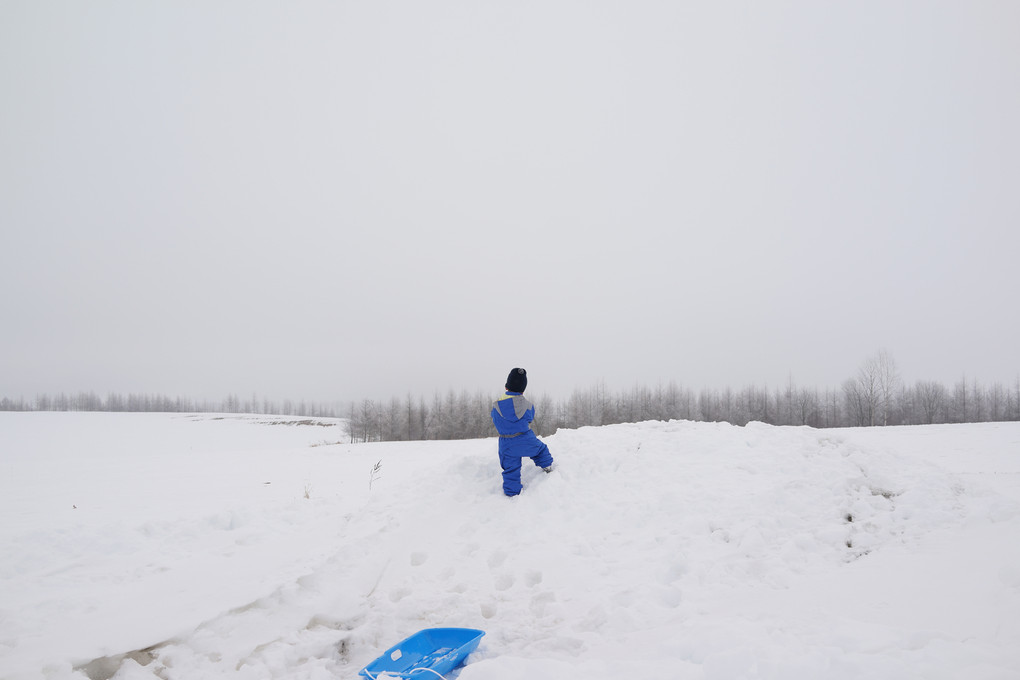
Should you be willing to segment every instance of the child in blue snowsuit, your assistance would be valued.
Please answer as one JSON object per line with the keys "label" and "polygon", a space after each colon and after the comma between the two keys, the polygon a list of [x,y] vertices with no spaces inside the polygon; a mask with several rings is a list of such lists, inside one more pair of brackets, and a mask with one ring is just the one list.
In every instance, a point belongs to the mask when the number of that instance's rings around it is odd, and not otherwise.
{"label": "child in blue snowsuit", "polygon": [[523,396],[527,383],[527,374],[524,368],[514,368],[508,376],[505,395],[494,402],[491,411],[491,417],[499,436],[499,455],[502,471],[504,493],[510,497],[518,495],[522,489],[520,477],[523,457],[528,457],[547,473],[552,471],[553,459],[546,444],[539,440],[531,427],[535,414],[535,406]]}

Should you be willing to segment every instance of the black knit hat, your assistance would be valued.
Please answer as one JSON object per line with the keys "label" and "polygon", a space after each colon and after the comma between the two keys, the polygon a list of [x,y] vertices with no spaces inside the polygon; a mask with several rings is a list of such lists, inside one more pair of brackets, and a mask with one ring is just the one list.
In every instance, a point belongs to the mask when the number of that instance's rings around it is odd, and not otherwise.
{"label": "black knit hat", "polygon": [[511,370],[505,386],[508,391],[523,393],[527,386],[527,377],[526,370],[522,368],[515,368]]}

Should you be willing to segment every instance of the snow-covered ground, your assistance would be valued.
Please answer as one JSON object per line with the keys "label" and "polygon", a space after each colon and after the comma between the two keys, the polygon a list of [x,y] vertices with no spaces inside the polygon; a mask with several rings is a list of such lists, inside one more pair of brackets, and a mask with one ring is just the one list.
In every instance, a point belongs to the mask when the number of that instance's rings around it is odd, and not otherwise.
{"label": "snow-covered ground", "polygon": [[424,627],[463,626],[488,631],[459,680],[670,679],[1003,679],[1020,677],[1020,423],[841,430],[671,422],[579,429],[546,438],[558,465],[553,475],[525,467],[525,493],[513,500],[502,497],[494,440],[349,445],[338,422],[252,416],[0,412],[0,677],[143,680],[350,678],[391,644]]}

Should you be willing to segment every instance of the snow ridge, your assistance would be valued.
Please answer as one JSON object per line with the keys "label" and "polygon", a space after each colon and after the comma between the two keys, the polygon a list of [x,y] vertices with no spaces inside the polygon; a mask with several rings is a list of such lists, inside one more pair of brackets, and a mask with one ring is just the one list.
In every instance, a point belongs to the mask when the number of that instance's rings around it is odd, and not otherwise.
{"label": "snow ridge", "polygon": [[[494,440],[321,446],[321,434],[254,421],[89,414],[106,422],[74,422],[114,442],[129,432],[163,439],[155,452],[105,443],[109,463],[158,480],[156,501],[142,506],[133,492],[69,506],[71,484],[38,481],[38,511],[21,516],[3,537],[20,547],[0,560],[0,678],[351,678],[381,651],[422,627],[479,627],[489,633],[459,675],[462,680],[530,678],[940,677],[984,668],[973,677],[1004,677],[1020,668],[1019,550],[1003,539],[1020,526],[1017,499],[934,462],[925,428],[895,428],[883,433],[672,421],[563,431],[546,439],[558,463],[553,475],[525,466],[523,495],[509,500],[500,493]],[[40,443],[38,424],[52,424],[66,413],[27,424],[11,413],[5,449],[34,457],[5,456],[5,466],[25,478],[36,465],[67,464],[63,474],[81,480],[117,477],[71,456],[65,447]],[[973,430],[973,446],[1011,470],[1007,443],[1020,427],[1003,423],[996,429]],[[932,612],[924,588],[937,589],[958,613]],[[380,471],[369,489],[369,472],[381,460]]]}

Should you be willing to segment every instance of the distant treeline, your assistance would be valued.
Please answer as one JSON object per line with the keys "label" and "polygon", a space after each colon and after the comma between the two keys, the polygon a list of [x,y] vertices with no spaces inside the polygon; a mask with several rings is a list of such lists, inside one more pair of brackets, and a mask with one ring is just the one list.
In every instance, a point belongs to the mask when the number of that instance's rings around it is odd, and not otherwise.
{"label": "distant treeline", "polygon": [[170,397],[162,395],[136,394],[110,394],[104,397],[92,392],[80,392],[75,394],[39,395],[32,400],[0,398],[0,411],[80,411],[198,413],[241,413],[315,417],[343,417],[346,410],[345,405],[338,402],[331,404],[292,400],[274,401],[254,397],[244,400],[232,394],[219,401],[197,400],[184,397]]}
{"label": "distant treeline", "polygon": [[[641,386],[625,391],[612,391],[601,382],[586,390],[577,390],[565,401],[557,401],[545,395],[527,394],[536,403],[536,431],[545,436],[559,429],[650,420],[685,420],[727,422],[739,426],[755,420],[776,425],[805,425],[818,428],[1007,421],[1020,420],[1020,375],[1008,386],[1000,382],[988,386],[963,378],[951,386],[924,379],[908,386],[901,381],[894,360],[882,351],[863,363],[855,376],[846,380],[839,389],[802,388],[790,380],[784,386],[772,388],[751,386],[739,390],[691,389],[674,382],[652,388]],[[99,397],[92,393],[51,397],[41,396],[32,401],[0,399],[0,410],[29,410],[245,413],[346,418],[351,442],[466,439],[495,435],[489,414],[495,394],[448,391],[445,395],[395,397],[386,402],[367,400],[345,404],[283,401],[279,403],[254,397],[245,401],[231,395],[219,402],[141,395]]]}
{"label": "distant treeline", "polygon": [[[536,431],[541,435],[553,434],[557,429],[657,420],[683,420],[725,422],[741,426],[753,420],[776,425],[805,425],[818,428],[977,422],[1020,420],[1020,378],[1008,389],[999,383],[986,387],[964,378],[950,388],[936,382],[920,381],[911,386],[896,384],[890,386],[867,375],[846,381],[839,390],[822,390],[797,387],[792,381],[777,389],[751,386],[738,390],[693,390],[673,382],[653,388],[641,386],[625,391],[611,391],[602,382],[586,390],[577,390],[563,403],[544,396],[527,395],[536,403]],[[495,394],[449,392],[426,401],[422,398],[395,398],[384,404],[367,399],[351,407],[347,414],[351,442],[476,438],[495,435],[489,414]]]}

